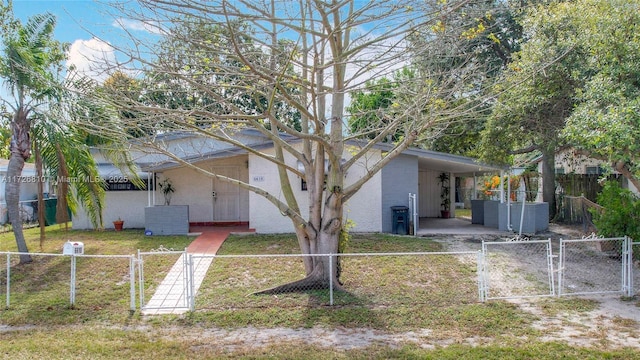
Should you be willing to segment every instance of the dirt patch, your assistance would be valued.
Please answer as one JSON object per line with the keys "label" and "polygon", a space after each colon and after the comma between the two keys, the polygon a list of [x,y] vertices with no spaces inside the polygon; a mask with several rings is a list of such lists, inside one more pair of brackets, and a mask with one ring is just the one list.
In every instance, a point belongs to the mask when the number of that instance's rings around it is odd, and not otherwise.
{"label": "dirt patch", "polygon": [[[548,341],[561,341],[575,346],[616,348],[627,347],[640,348],[640,310],[637,301],[626,301],[617,294],[584,296],[579,298],[597,301],[596,309],[588,311],[564,311],[552,316],[546,315],[542,310],[538,299],[520,299],[506,300],[518,305],[522,309],[538,316],[540,320],[533,324],[533,328],[544,333],[539,340]],[[512,269],[516,268],[520,269],[507,275],[501,274],[490,277],[494,287],[513,286],[514,281],[523,282],[539,280],[542,276],[523,276],[523,274],[547,274],[544,263],[526,261],[511,254],[501,255],[496,262],[497,268]],[[610,266],[607,254],[588,248],[580,251],[585,251],[584,263],[576,262],[571,263],[573,274],[588,274],[589,283],[611,283],[614,288],[619,284],[619,279],[611,277],[612,269],[617,270],[618,265]],[[514,240],[484,235],[456,236],[436,240],[445,243],[449,251],[477,251],[482,249],[482,241],[503,241]],[[551,239],[553,254],[558,254],[558,244],[560,239],[581,239],[589,234],[583,232],[581,227],[551,224],[548,231],[532,236],[528,239]],[[634,272],[636,279],[640,274],[640,270],[636,268]],[[601,261],[590,261],[595,257],[602,257]],[[556,261],[554,269],[558,270]],[[586,256],[587,251],[591,257]]]}
{"label": "dirt patch", "polygon": [[[284,343],[303,344],[342,350],[365,348],[376,345],[397,348],[407,344],[412,344],[425,349],[431,349],[456,344],[474,346],[503,342],[505,339],[478,337],[443,339],[429,329],[418,329],[406,332],[391,332],[361,328],[328,328],[318,326],[310,328],[267,328],[245,327],[231,330],[215,328],[204,328],[197,331],[186,331],[180,328],[168,329],[153,329],[154,335],[173,339],[180,338],[193,343],[197,347],[213,347],[231,351],[263,348]],[[597,299],[599,306],[596,310],[579,312],[570,311],[551,316],[545,314],[537,301],[512,300],[523,310],[535,314],[539,319],[531,327],[542,334],[535,338],[536,341],[561,342],[576,346],[601,349],[634,348],[640,349],[640,311],[634,302],[627,302],[611,297],[602,297]]]}

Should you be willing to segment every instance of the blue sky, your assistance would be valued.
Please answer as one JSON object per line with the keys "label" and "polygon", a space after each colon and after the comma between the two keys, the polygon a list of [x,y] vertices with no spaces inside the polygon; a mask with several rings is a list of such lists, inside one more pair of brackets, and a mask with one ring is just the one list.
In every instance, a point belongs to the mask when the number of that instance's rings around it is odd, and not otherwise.
{"label": "blue sky", "polygon": [[92,36],[87,31],[83,30],[83,26],[94,30],[99,30],[105,26],[105,22],[109,20],[104,18],[103,5],[93,1],[87,0],[66,1],[46,0],[14,0],[14,12],[15,16],[24,21],[30,16],[40,13],[49,12],[57,16],[58,21],[55,32],[56,38],[61,41],[72,43],[78,39],[90,40]]}
{"label": "blue sky", "polygon": [[[124,27],[133,32],[137,36],[145,36],[149,34],[134,22],[115,18],[112,14],[113,10],[102,1],[78,0],[14,0],[14,15],[24,22],[32,15],[47,12],[54,14],[57,18],[57,23],[55,31],[55,39],[71,44],[68,64],[74,64],[78,70],[99,80],[104,80],[109,73],[97,68],[95,64],[108,63],[112,66],[118,57],[115,48],[126,44]],[[102,64],[102,68],[109,67]]]}
{"label": "blue sky", "polygon": [[[55,31],[55,38],[60,41],[70,43],[69,59],[67,65],[73,64],[78,71],[99,81],[104,81],[115,68],[136,77],[139,72],[130,68],[131,62],[125,67],[116,65],[132,60],[117,53],[116,48],[126,48],[130,42],[126,39],[127,33],[143,41],[143,46],[148,46],[158,39],[153,30],[136,21],[114,17],[113,12],[116,11],[105,3],[112,2],[124,2],[129,6],[136,6],[133,1],[117,0],[14,0],[14,16],[25,22],[29,16],[48,11],[56,16],[58,20]],[[360,70],[361,72],[354,83],[363,82],[372,76],[369,72],[356,69],[351,66],[347,68],[348,73]],[[398,63],[393,68],[400,68],[405,63]],[[365,52],[360,56],[367,58],[370,52]],[[396,39],[391,39],[388,43],[393,43]],[[148,57],[144,53],[141,57]],[[134,61],[133,65],[140,65]]]}

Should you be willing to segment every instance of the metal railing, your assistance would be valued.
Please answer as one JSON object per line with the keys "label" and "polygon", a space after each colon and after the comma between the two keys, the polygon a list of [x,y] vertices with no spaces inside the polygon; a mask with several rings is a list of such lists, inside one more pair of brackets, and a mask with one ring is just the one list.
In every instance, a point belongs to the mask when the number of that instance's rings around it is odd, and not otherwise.
{"label": "metal railing", "polygon": [[[29,253],[33,258],[45,258],[58,273],[68,266],[69,305],[73,306],[82,301],[83,291],[77,292],[79,282],[97,287],[105,286],[112,277],[98,277],[102,270],[113,266],[113,260],[122,261],[119,277],[128,279],[129,311],[139,309],[156,313],[202,309],[223,309],[249,307],[275,307],[340,305],[345,306],[389,306],[406,303],[420,303],[436,306],[471,303],[496,299],[602,294],[635,295],[634,276],[640,276],[632,254],[640,252],[639,244],[626,237],[609,239],[590,237],[571,240],[530,240],[482,242],[482,251],[324,254],[208,255],[162,249],[130,255],[45,254]],[[7,309],[14,300],[12,287],[15,270],[18,281],[28,281],[30,275],[25,268],[16,267],[20,252],[2,252],[0,256],[0,265],[4,258],[6,284],[5,299]],[[329,272],[323,281],[302,283],[295,291],[276,291],[281,284],[294,284],[304,277],[304,257],[315,257]],[[29,286],[22,286],[17,298],[28,297]],[[56,284],[59,294],[62,285]],[[261,294],[268,296],[247,296]]]}

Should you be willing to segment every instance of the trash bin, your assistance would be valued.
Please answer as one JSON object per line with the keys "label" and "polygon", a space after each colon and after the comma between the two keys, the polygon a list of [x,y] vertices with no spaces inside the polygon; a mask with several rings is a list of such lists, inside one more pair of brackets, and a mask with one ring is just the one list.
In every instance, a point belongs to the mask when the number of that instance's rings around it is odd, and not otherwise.
{"label": "trash bin", "polygon": [[45,204],[45,225],[48,225],[47,226],[56,224],[56,214],[57,202],[57,198],[49,198],[44,200]]}
{"label": "trash bin", "polygon": [[408,235],[408,225],[409,221],[408,216],[408,206],[392,206],[391,208],[393,213],[392,228],[392,233],[395,234]]}

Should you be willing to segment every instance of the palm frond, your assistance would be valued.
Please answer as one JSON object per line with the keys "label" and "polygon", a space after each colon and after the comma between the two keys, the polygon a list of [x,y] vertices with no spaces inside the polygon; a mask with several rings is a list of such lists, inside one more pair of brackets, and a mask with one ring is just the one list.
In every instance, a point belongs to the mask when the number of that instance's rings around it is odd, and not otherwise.
{"label": "palm frond", "polygon": [[54,121],[38,122],[34,129],[34,133],[43,143],[41,152],[43,160],[51,179],[57,182],[59,186],[58,191],[60,209],[58,215],[68,206],[72,213],[76,214],[80,206],[86,210],[94,228],[103,228],[102,214],[104,207],[105,185],[98,173],[97,166],[88,146],[84,143],[82,134],[78,134],[73,128]]}

